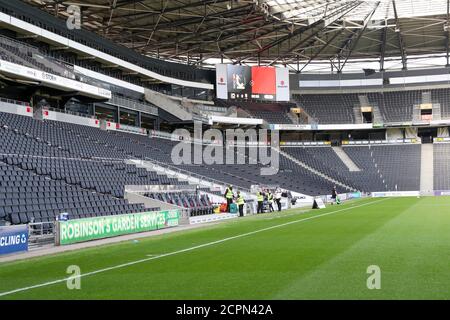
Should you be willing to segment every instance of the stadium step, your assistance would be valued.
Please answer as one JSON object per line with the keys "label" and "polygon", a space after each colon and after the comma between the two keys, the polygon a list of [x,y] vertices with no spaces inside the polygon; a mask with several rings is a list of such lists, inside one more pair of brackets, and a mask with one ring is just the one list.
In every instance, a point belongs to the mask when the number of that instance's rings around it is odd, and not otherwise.
{"label": "stadium step", "polygon": [[421,160],[420,183],[420,192],[428,192],[433,191],[434,187],[434,147],[432,143],[421,144]]}
{"label": "stadium step", "polygon": [[341,147],[332,147],[333,150],[336,154],[347,167],[351,172],[355,172],[362,171],[345,152]]}

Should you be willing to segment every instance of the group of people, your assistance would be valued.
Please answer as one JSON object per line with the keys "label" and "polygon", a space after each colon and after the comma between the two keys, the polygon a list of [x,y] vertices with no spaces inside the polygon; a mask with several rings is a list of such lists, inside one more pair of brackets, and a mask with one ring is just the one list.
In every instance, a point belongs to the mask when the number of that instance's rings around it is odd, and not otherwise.
{"label": "group of people", "polygon": [[227,212],[230,212],[230,207],[233,202],[233,200],[235,200],[238,207],[239,216],[244,216],[243,212],[245,201],[243,196],[240,191],[237,191],[236,195],[234,194],[232,185],[229,185],[226,190],[224,196],[226,198],[227,204]]}
{"label": "group of people", "polygon": [[[282,193],[281,189],[277,188],[273,194],[269,189],[257,192],[256,196],[257,200],[257,213],[264,213],[264,205],[265,203],[268,207],[269,212],[274,212],[273,203],[276,203],[278,211],[281,211],[281,203]],[[225,191],[224,196],[227,202],[227,212],[230,212],[230,208],[231,204],[235,201],[238,208],[239,216],[243,216],[245,214],[243,213],[245,202],[244,197],[240,191],[237,191],[236,195],[234,194],[232,185],[229,185]]]}
{"label": "group of people", "polygon": [[264,209],[264,203],[265,201],[268,206],[269,212],[274,212],[273,203],[276,202],[278,211],[281,211],[281,201],[282,193],[281,191],[278,187],[273,195],[270,190],[260,191],[258,191],[256,195],[257,199],[257,213],[263,213]]}

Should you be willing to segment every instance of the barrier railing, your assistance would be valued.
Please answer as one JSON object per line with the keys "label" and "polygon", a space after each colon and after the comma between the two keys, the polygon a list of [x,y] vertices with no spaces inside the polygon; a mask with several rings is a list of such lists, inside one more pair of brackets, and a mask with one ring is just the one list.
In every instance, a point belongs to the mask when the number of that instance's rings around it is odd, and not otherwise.
{"label": "barrier railing", "polygon": [[28,226],[29,237],[28,242],[29,249],[34,249],[46,245],[51,245],[55,243],[54,222],[36,222],[34,223],[29,223]]}

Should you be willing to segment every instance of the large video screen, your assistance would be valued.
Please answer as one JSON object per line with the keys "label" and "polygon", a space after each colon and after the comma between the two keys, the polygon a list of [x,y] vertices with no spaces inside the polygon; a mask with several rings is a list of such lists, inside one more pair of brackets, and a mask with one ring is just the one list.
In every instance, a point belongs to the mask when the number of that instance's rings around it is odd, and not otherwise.
{"label": "large video screen", "polygon": [[271,67],[255,67],[227,64],[218,64],[216,67],[216,78],[217,98],[231,100],[252,100],[285,101],[289,101],[289,74],[288,69]]}

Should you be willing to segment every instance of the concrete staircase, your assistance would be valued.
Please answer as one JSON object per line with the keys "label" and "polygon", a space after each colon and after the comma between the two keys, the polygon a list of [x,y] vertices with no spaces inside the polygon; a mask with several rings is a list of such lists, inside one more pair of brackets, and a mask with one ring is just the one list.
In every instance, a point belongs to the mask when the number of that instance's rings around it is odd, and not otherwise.
{"label": "concrete staircase", "polygon": [[173,99],[163,94],[145,88],[145,100],[164,110],[180,119],[184,121],[193,121],[193,116],[192,111],[188,110],[185,106],[181,104],[181,102]]}
{"label": "concrete staircase", "polygon": [[420,183],[420,192],[428,192],[433,191],[434,187],[434,157],[433,144],[430,143],[426,144],[421,144],[421,160]]}
{"label": "concrete staircase", "polygon": [[295,124],[299,124],[299,120],[297,116],[291,112],[290,112],[288,113],[287,114],[287,115],[294,125]]}
{"label": "concrete staircase", "polygon": [[272,150],[279,152],[280,156],[283,156],[288,159],[300,166],[308,170],[316,175],[321,177],[329,181],[338,186],[340,186],[356,192],[357,190],[341,182],[336,180],[325,174],[311,167],[305,163],[292,156],[285,152],[280,149],[274,148],[272,146]]}
{"label": "concrete staircase", "polygon": [[347,167],[349,170],[349,171],[353,172],[362,171],[345,152],[341,147],[332,147],[333,150],[336,154]]}
{"label": "concrete staircase", "polygon": [[383,117],[379,108],[378,105],[373,105],[372,108],[372,122],[375,124],[379,124],[384,122]]}

